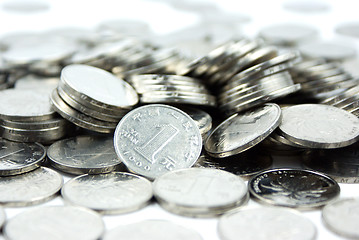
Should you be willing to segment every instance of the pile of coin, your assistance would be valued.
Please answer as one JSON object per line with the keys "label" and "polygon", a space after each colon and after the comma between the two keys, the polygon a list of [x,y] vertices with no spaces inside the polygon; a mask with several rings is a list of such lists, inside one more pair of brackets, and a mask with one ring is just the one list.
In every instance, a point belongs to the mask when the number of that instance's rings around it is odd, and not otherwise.
{"label": "pile of coin", "polygon": [[325,99],[321,101],[321,103],[331,105],[345,110],[357,116],[359,116],[359,100],[358,96],[359,92],[359,88],[358,86],[354,86],[350,88],[349,88],[341,93],[331,97]]}
{"label": "pile of coin", "polygon": [[92,66],[77,64],[66,66],[61,73],[61,78],[57,89],[52,92],[51,97],[51,102],[54,109],[64,118],[83,128],[97,132],[105,133],[109,133],[113,132],[121,118],[138,103],[138,97],[136,92],[129,84],[106,71]]}
{"label": "pile of coin", "polygon": [[209,107],[216,107],[216,98],[207,89],[203,82],[197,79],[190,77],[174,75],[150,74],[145,74],[141,75],[134,75],[130,78],[128,80],[140,95],[140,103],[157,103],[176,104],[193,105]]}
{"label": "pile of coin", "polygon": [[8,89],[0,91],[0,98],[2,103],[0,109],[0,136],[9,140],[21,142],[34,142],[49,143],[62,138],[74,129],[73,125],[64,119],[58,116],[55,111],[51,107],[48,92],[39,90],[21,89]]}
{"label": "pile of coin", "polygon": [[341,93],[347,89],[357,85],[359,80],[355,78],[349,73],[342,68],[338,63],[328,62],[320,58],[305,60],[294,65],[291,69],[291,73],[294,81],[301,84],[301,89],[300,93],[302,99],[308,99],[321,100],[329,98],[337,95]]}

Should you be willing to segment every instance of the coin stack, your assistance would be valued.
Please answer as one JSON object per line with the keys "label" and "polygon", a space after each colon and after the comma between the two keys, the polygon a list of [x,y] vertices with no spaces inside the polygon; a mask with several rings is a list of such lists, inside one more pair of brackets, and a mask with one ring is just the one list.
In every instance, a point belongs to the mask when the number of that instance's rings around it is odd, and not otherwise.
{"label": "coin stack", "polygon": [[61,78],[57,89],[52,92],[51,97],[51,102],[53,107],[61,116],[80,127],[97,132],[104,133],[109,133],[113,132],[121,118],[138,103],[138,97],[136,92],[129,84],[106,71],[98,68],[86,65],[75,64],[66,66],[61,73]]}
{"label": "coin stack", "polygon": [[140,103],[157,103],[180,104],[194,105],[212,107],[216,106],[216,98],[209,92],[204,84],[199,80],[195,78],[183,76],[173,75],[151,74],[145,74],[141,75],[134,75],[128,80],[135,88],[140,95]]}
{"label": "coin stack", "polygon": [[217,93],[219,108],[228,116],[233,114],[287,95],[300,90],[300,85],[293,82],[291,76],[287,71],[297,59],[299,55],[295,52],[291,52],[279,55],[276,48],[268,46],[264,46],[258,41],[251,41],[247,39],[240,40],[226,43],[215,49],[206,56],[196,60],[189,64],[184,68],[179,70],[180,74],[186,75],[203,79],[212,90]]}
{"label": "coin stack", "polygon": [[323,59],[318,58],[303,61],[296,64],[291,68],[291,72],[293,79],[296,83],[300,83],[302,88],[300,92],[302,99],[306,99],[323,100],[337,95],[341,93],[347,89],[357,85],[359,82],[359,80],[355,78],[336,63],[328,62]]}
{"label": "coin stack", "polygon": [[48,92],[39,90],[37,91],[26,89],[8,89],[0,91],[0,98],[2,103],[0,109],[0,136],[9,140],[23,142],[33,142],[50,143],[65,136],[74,129],[73,125],[64,119],[59,117],[51,108]]}
{"label": "coin stack", "polygon": [[321,101],[321,103],[331,105],[345,110],[357,116],[359,116],[359,88],[358,86],[354,86],[350,88],[349,88],[341,93],[329,98],[327,98]]}

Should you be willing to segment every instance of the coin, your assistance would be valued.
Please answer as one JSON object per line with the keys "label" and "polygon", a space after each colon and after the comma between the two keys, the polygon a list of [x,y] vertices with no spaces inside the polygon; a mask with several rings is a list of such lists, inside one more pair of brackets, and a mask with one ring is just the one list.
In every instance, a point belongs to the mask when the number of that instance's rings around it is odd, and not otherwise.
{"label": "coin", "polygon": [[52,119],[55,115],[55,111],[52,110],[51,105],[49,99],[49,95],[42,91],[19,89],[8,89],[0,91],[0,102],[2,103],[0,106],[0,118],[5,120],[16,121],[40,121]]}
{"label": "coin", "polygon": [[181,111],[182,110],[188,114],[196,123],[199,129],[202,136],[202,137],[211,130],[212,126],[212,117],[206,112],[202,110],[196,108],[186,107],[181,107]]}
{"label": "coin", "polygon": [[116,153],[126,166],[132,171],[148,178],[153,179],[165,173],[176,169],[187,168],[191,167],[199,157],[202,147],[202,142],[201,135],[197,126],[190,116],[177,108],[165,105],[155,104],[135,108],[123,117],[117,126],[114,136],[114,142]]}
{"label": "coin", "polygon": [[248,184],[249,191],[254,199],[266,204],[283,206],[287,207],[307,209],[323,206],[338,197],[340,192],[340,187],[333,179],[323,174],[314,171],[294,169],[273,169],[258,174],[251,179]]}
{"label": "coin", "polygon": [[305,167],[309,168],[313,170],[321,172],[330,176],[334,179],[339,183],[359,183],[359,176],[358,169],[359,161],[357,148],[358,144],[354,144],[345,148],[333,149],[315,149],[307,151],[303,155],[302,161]]}
{"label": "coin", "polygon": [[63,179],[61,175],[55,171],[45,167],[41,167],[37,169],[23,174],[12,176],[4,176],[0,177],[0,202],[2,206],[11,207],[21,207],[26,206],[33,205],[45,202],[53,198],[57,192],[61,189],[63,183]]}
{"label": "coin", "polygon": [[61,77],[60,86],[65,86],[64,90],[70,92],[72,95],[77,96],[76,100],[81,103],[91,108],[105,108],[117,110],[132,108],[138,101],[138,96],[134,89],[124,81],[116,77],[110,73],[101,69],[85,65],[73,64],[74,65],[69,65],[64,68],[61,73]]}
{"label": "coin", "polygon": [[359,218],[358,210],[359,204],[359,200],[352,198],[345,198],[347,199],[342,199],[329,204],[324,207],[322,211],[322,218],[325,224],[328,228],[330,230],[337,234],[346,238],[355,239],[359,238],[359,232],[357,222],[358,224]]}
{"label": "coin", "polygon": [[116,155],[113,145],[113,138],[97,136],[78,136],[66,139],[55,142],[47,149],[47,155],[51,165],[60,170],[67,173],[79,175],[87,173],[92,174],[106,173],[114,170],[121,162]]}
{"label": "coin", "polygon": [[303,42],[304,41],[313,40],[318,33],[317,29],[316,29],[311,26],[302,24],[284,23],[280,23],[282,24],[270,25],[261,29],[259,33],[260,37],[264,38],[264,40],[272,44],[286,46],[293,46]]}
{"label": "coin", "polygon": [[299,145],[311,148],[335,148],[347,146],[355,142],[359,139],[359,120],[355,115],[351,114],[344,110],[332,106],[317,104],[300,104],[283,109],[282,112],[283,117],[278,129],[285,138]]}
{"label": "coin", "polygon": [[87,240],[99,239],[104,232],[104,223],[100,216],[95,212],[85,208],[70,206],[44,206],[31,209],[23,212],[10,219],[4,226],[4,234],[8,240],[23,239],[37,239],[41,240],[50,239],[61,239],[76,240],[80,239]]}
{"label": "coin", "polygon": [[294,12],[305,13],[315,13],[326,12],[330,10],[331,8],[330,4],[324,1],[316,0],[315,1],[311,0],[304,0],[306,1],[300,0],[302,1],[296,0],[288,0],[290,1],[285,1],[283,5],[284,8]]}
{"label": "coin", "polygon": [[61,193],[65,201],[95,210],[103,214],[119,214],[134,211],[147,205],[152,196],[152,183],[146,179],[129,173],[113,172],[113,173],[90,175],[82,175],[72,179],[66,183],[62,189]]}
{"label": "coin", "polygon": [[271,208],[267,207],[265,208],[260,208],[248,209],[226,214],[220,217],[218,224],[218,232],[221,240],[231,240],[238,239],[239,235],[241,240],[264,239],[268,240],[273,239],[314,240],[316,237],[316,226],[308,219],[300,215],[295,211],[282,208]]}
{"label": "coin", "polygon": [[195,217],[212,217],[222,214],[227,211],[240,206],[245,203],[248,195],[247,187],[241,178],[231,173],[221,170],[205,168],[191,168],[173,171],[165,174],[159,177],[154,181],[153,186],[154,196],[163,208],[169,211],[177,214]]}
{"label": "coin", "polygon": [[39,130],[55,128],[60,127],[70,126],[72,124],[71,123],[62,118],[53,118],[53,119],[35,122],[24,122],[12,121],[4,120],[0,119],[0,125],[5,127],[18,129],[27,130]]}
{"label": "coin", "polygon": [[35,169],[40,167],[41,163],[44,159],[46,155],[46,151],[44,147],[40,144],[36,143],[19,143],[8,141],[4,139],[0,139],[0,176],[5,176],[21,174]]}
{"label": "coin", "polygon": [[221,158],[234,155],[244,151],[254,146],[260,142],[276,129],[281,121],[281,110],[279,106],[275,104],[267,104],[262,107],[252,110],[242,114],[235,114],[224,121],[217,127],[213,130],[204,143],[204,147],[207,153],[212,156]]}
{"label": "coin", "polygon": [[152,240],[165,240],[169,239],[174,240],[182,240],[186,239],[197,240],[201,240],[202,238],[198,233],[191,229],[173,223],[169,221],[161,220],[144,220],[142,221],[117,227],[109,231],[104,235],[103,240],[115,240],[121,238],[135,240],[141,240],[145,239]]}
{"label": "coin", "polygon": [[16,81],[14,86],[15,88],[28,89],[41,89],[48,90],[50,94],[57,86],[59,81],[59,78],[55,77],[45,78],[46,77],[41,77],[34,75],[28,75],[21,78]]}
{"label": "coin", "polygon": [[52,106],[62,117],[80,127],[94,131],[102,133],[109,133],[113,132],[116,127],[116,123],[107,122],[99,120],[96,119],[81,113],[82,112],[77,111],[69,106],[67,103],[62,100],[57,91],[57,89],[55,89],[52,93],[50,97]]}
{"label": "coin", "polygon": [[358,22],[344,22],[346,23],[342,23],[335,28],[335,32],[340,34],[343,35],[352,37],[357,38],[359,37],[359,33],[358,28],[359,27]]}

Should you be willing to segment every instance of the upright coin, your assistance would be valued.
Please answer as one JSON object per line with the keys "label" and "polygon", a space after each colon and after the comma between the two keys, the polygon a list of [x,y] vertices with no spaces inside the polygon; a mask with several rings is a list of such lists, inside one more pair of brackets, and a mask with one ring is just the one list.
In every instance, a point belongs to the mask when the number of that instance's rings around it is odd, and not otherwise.
{"label": "upright coin", "polygon": [[104,224],[102,218],[95,212],[84,208],[69,206],[46,206],[32,209],[18,214],[7,222],[4,227],[4,234],[8,240],[27,239],[35,239],[40,240],[59,239],[76,240],[80,239],[85,240],[92,240],[100,238],[104,231]]}
{"label": "upright coin", "polygon": [[211,217],[222,214],[227,211],[246,203],[248,193],[246,184],[240,177],[228,172],[220,170],[205,168],[191,168],[189,169],[183,169],[171,172],[161,176],[156,179],[153,184],[154,195],[161,205],[163,207],[169,211],[182,215],[200,217]]}
{"label": "upright coin", "polygon": [[221,240],[237,240],[239,235],[241,240],[250,240],[254,239],[261,240],[285,240],[289,239],[294,240],[314,240],[316,236],[316,229],[314,224],[308,219],[296,213],[296,211],[279,208],[258,208],[254,209],[249,209],[231,213],[222,216],[219,221],[218,226],[218,232]]}
{"label": "upright coin", "polygon": [[173,170],[191,167],[197,160],[201,152],[202,146],[202,142],[201,135],[197,126],[190,116],[177,108],[165,105],[155,104],[140,107],[131,111],[123,117],[117,126],[114,136],[114,143],[116,152],[119,157],[131,171],[144,176],[148,178],[153,179],[163,174]]}
{"label": "upright coin", "polygon": [[243,114],[236,114],[230,117],[219,125],[218,127],[214,129],[207,139],[204,145],[206,152],[212,156],[221,158],[237,154],[246,150],[252,147],[261,141],[274,131],[280,123],[281,119],[281,110],[279,106],[275,104],[268,104],[253,110],[251,110]]}
{"label": "upright coin", "polygon": [[113,172],[114,173],[90,175],[82,175],[67,182],[62,189],[62,195],[65,200],[71,203],[92,209],[100,212],[104,214],[118,214],[136,210],[146,205],[152,197],[152,186],[151,182],[144,178],[129,173]]}
{"label": "upright coin", "polygon": [[61,73],[61,83],[63,83],[66,88],[65,90],[70,90],[71,94],[75,95],[80,103],[86,104],[90,107],[101,108],[107,108],[116,110],[120,110],[124,108],[130,108],[138,103],[138,97],[136,92],[129,84],[106,71],[95,67],[85,65],[75,64],[64,67]]}
{"label": "upright coin", "polygon": [[0,139],[0,176],[5,176],[21,174],[32,170],[40,167],[41,163],[46,156],[46,152],[45,148],[41,145],[37,143],[19,143],[8,141],[4,139]]}
{"label": "upright coin", "polygon": [[292,142],[305,147],[314,148],[337,148],[347,146],[359,140],[359,119],[354,115],[344,110],[332,106],[317,104],[301,104],[299,105],[291,106],[284,109],[282,111],[283,118],[281,123],[278,128],[282,136]]}
{"label": "upright coin", "polygon": [[63,183],[63,179],[61,175],[55,171],[44,167],[40,167],[40,168],[30,172],[19,175],[13,176],[4,177],[0,177],[0,205],[8,207],[20,207],[38,204],[50,200],[61,188]]}
{"label": "upright coin", "polygon": [[326,204],[338,197],[340,192],[340,187],[333,179],[323,174],[307,170],[285,169],[276,169],[263,172],[253,177],[248,183],[249,191],[254,198],[266,204],[305,209],[318,207]]}
{"label": "upright coin", "polygon": [[28,89],[9,89],[0,91],[0,118],[3,119],[13,121],[40,121],[52,119],[55,115],[55,111],[51,107],[49,99],[49,94],[45,91],[36,90]]}
{"label": "upright coin", "polygon": [[358,226],[359,220],[359,199],[349,198],[351,199],[343,199],[332,203],[327,205],[323,209],[322,214],[322,218],[326,226],[332,231],[346,238],[355,239],[359,239],[359,230]]}
{"label": "upright coin", "polygon": [[77,174],[79,175],[88,173],[93,174],[105,173],[113,171],[121,163],[114,149],[113,138],[96,136],[78,136],[76,137],[62,140],[54,143],[48,148],[47,155],[52,166],[64,172],[72,174]]}
{"label": "upright coin", "polygon": [[137,240],[141,240],[145,239],[150,240],[165,240],[169,239],[174,240],[182,240],[186,239],[197,240],[201,240],[202,238],[198,233],[193,230],[173,223],[168,221],[160,220],[144,220],[144,221],[117,227],[109,231],[104,235],[103,240],[115,240],[120,239]]}

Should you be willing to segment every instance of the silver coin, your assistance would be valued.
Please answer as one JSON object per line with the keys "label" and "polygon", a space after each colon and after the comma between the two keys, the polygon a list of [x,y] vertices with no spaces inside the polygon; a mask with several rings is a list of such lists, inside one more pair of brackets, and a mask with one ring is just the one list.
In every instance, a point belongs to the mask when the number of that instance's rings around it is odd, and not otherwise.
{"label": "silver coin", "polygon": [[177,108],[165,105],[154,104],[137,108],[131,111],[121,119],[115,131],[114,142],[116,152],[125,165],[134,172],[149,178],[153,179],[167,172],[178,169],[191,167],[199,157],[202,147],[202,142],[201,135],[197,126],[190,116]]}
{"label": "silver coin", "polygon": [[221,158],[234,155],[244,151],[256,145],[273,132],[275,128],[277,128],[281,121],[281,110],[279,106],[275,104],[267,104],[262,107],[247,112],[243,114],[236,114],[228,118],[212,131],[212,132],[205,141],[204,146],[206,152],[212,156]]}
{"label": "silver coin", "polygon": [[1,206],[0,209],[0,229],[1,229],[6,220],[6,214],[3,208]]}
{"label": "silver coin", "polygon": [[46,155],[46,151],[44,147],[40,144],[36,143],[19,143],[8,141],[4,139],[0,139],[0,176],[5,176],[21,174],[32,170],[40,167],[41,163],[44,159]]}
{"label": "silver coin", "polygon": [[335,32],[340,34],[343,35],[358,38],[359,36],[359,32],[358,30],[359,26],[358,22],[347,22],[339,25],[335,28]]}
{"label": "silver coin", "polygon": [[169,239],[174,240],[182,240],[186,239],[197,240],[201,240],[202,238],[198,233],[191,229],[173,223],[168,221],[160,220],[146,220],[135,223],[119,226],[109,231],[104,235],[103,240],[116,240],[121,238],[131,240],[141,240],[145,239],[150,240],[165,240]]}
{"label": "silver coin", "polygon": [[50,94],[54,88],[55,89],[57,86],[60,78],[54,77],[48,78],[36,76],[34,75],[28,75],[21,78],[16,81],[14,86],[15,88],[26,89],[41,89],[48,90]]}
{"label": "silver coin", "polygon": [[272,44],[282,45],[287,46],[292,46],[307,40],[311,40],[316,37],[318,33],[317,29],[316,29],[311,26],[299,24],[283,23],[282,24],[270,25],[260,30],[259,35],[261,37],[266,41]]}
{"label": "silver coin", "polygon": [[181,110],[183,110],[185,112],[196,122],[202,136],[204,135],[211,130],[212,126],[212,117],[206,112],[202,110],[194,108],[188,107],[182,107]]}
{"label": "silver coin", "polygon": [[248,184],[249,191],[254,198],[265,204],[276,205],[295,208],[309,209],[322,206],[332,201],[339,196],[340,190],[339,186],[335,180],[323,174],[314,171],[294,169],[273,169],[261,173],[253,177]]}
{"label": "silver coin", "polygon": [[50,9],[50,5],[48,2],[40,0],[33,0],[29,1],[19,0],[15,0],[10,1],[6,1],[2,3],[2,8],[6,11],[11,12],[15,12],[20,14],[29,13],[36,13],[46,11]]}
{"label": "silver coin", "polygon": [[282,114],[282,121],[278,128],[281,134],[290,141],[302,146],[313,148],[335,148],[347,146],[355,142],[359,139],[359,120],[355,115],[351,114],[344,110],[332,106],[317,104],[300,104],[283,109]]}
{"label": "silver coin", "polygon": [[352,58],[356,56],[356,49],[346,45],[336,43],[324,42],[313,42],[315,43],[310,43],[300,46],[299,49],[302,54],[307,57],[314,58],[323,58],[330,61],[341,61]]}
{"label": "silver coin", "polygon": [[113,132],[116,127],[116,123],[107,122],[99,120],[96,119],[81,113],[72,108],[65,102],[64,102],[58,94],[57,89],[55,89],[52,93],[50,97],[52,106],[62,117],[80,127],[94,131],[102,133],[109,133]]}
{"label": "silver coin", "polygon": [[289,240],[287,239],[296,240],[314,240],[316,237],[316,227],[310,220],[295,211],[282,208],[261,208],[247,209],[223,215],[219,220],[218,227],[218,232],[221,240],[237,240],[239,235],[241,240],[250,240],[254,239],[261,240]]}
{"label": "silver coin", "polygon": [[358,170],[359,160],[359,156],[357,148],[358,147],[357,143],[352,145],[344,148],[334,149],[315,149],[305,152],[302,157],[302,162],[305,167],[316,171],[321,172],[330,176],[334,179],[339,183],[359,183],[359,174]]}
{"label": "silver coin", "polygon": [[248,194],[247,187],[244,181],[239,177],[231,173],[221,170],[205,168],[191,168],[189,169],[183,169],[167,173],[159,177],[154,181],[153,186],[154,195],[161,205],[168,210],[177,214],[200,217],[209,217],[219,215],[229,210],[237,207],[243,204]]}
{"label": "silver coin", "polygon": [[24,122],[12,121],[4,120],[0,119],[0,125],[3,126],[10,128],[20,129],[25,130],[39,130],[48,129],[67,126],[71,125],[71,123],[66,120],[62,118],[53,118],[53,119],[35,122]]}
{"label": "silver coin", "polygon": [[121,162],[115,152],[113,144],[113,138],[96,136],[77,136],[77,137],[65,139],[54,143],[47,149],[47,155],[51,165],[60,170],[67,173],[79,175],[87,173],[92,174],[106,173],[115,170]]}
{"label": "silver coin", "polygon": [[305,13],[314,13],[325,12],[329,11],[332,7],[327,3],[329,2],[318,0],[292,0],[288,0],[283,3],[283,7],[286,9],[296,12]]}
{"label": "silver coin", "polygon": [[77,239],[90,240],[99,239],[103,234],[105,229],[103,221],[99,215],[95,212],[85,208],[70,206],[46,206],[42,207],[38,207],[21,213],[10,219],[4,226],[4,234],[8,240],[25,239],[36,239],[41,240],[58,239],[79,240]]}
{"label": "silver coin", "polygon": [[113,172],[113,173],[90,175],[82,175],[72,179],[66,183],[62,189],[61,193],[64,199],[68,202],[95,210],[103,214],[119,214],[137,210],[147,205],[152,196],[152,183],[146,179],[129,173]]}
{"label": "silver coin", "polygon": [[13,176],[0,177],[0,201],[1,205],[9,207],[20,207],[38,204],[52,199],[55,195],[61,188],[63,184],[63,179],[61,175],[55,171],[45,167],[41,167],[31,172]]}
{"label": "silver coin", "polygon": [[116,77],[110,73],[101,69],[85,65],[69,65],[64,68],[61,73],[61,82],[73,90],[71,93],[78,96],[77,100],[81,103],[100,108],[118,109],[129,108],[138,103],[138,96],[134,89],[124,81]]}
{"label": "silver coin", "polygon": [[347,199],[342,199],[335,202],[329,204],[324,207],[322,211],[322,218],[324,223],[328,228],[330,230],[337,234],[346,238],[355,239],[359,239],[359,231],[357,223],[359,222],[359,215],[358,211],[359,207],[359,199],[349,198],[345,198]]}
{"label": "silver coin", "polygon": [[0,118],[3,119],[13,121],[40,121],[52,119],[55,115],[55,111],[51,107],[48,92],[31,90],[19,89],[9,89],[0,91],[0,102],[2,103],[0,106]]}

